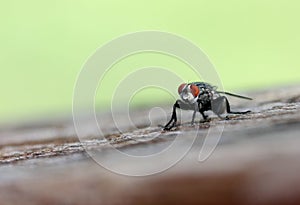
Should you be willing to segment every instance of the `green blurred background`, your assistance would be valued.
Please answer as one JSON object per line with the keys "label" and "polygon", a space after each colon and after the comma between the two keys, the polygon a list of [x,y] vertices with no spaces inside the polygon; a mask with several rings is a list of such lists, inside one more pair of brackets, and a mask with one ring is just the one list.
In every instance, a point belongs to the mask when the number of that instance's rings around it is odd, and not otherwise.
{"label": "green blurred background", "polygon": [[201,48],[209,57],[215,66],[225,87],[230,90],[252,89],[298,83],[300,79],[300,30],[299,26],[300,12],[300,2],[296,0],[238,0],[218,1],[198,0],[182,1],[166,0],[162,1],[156,0],[147,1],[135,0],[124,1],[118,0],[96,1],[53,0],[49,1],[31,0],[23,1],[17,0],[1,1],[0,12],[0,57],[0,91],[1,95],[0,114],[0,122],[5,122],[39,116],[43,117],[55,113],[70,113],[72,109],[72,99],[73,89],[78,73],[89,56],[100,46],[112,39],[127,33],[146,30],[157,30],[169,32],[185,37]]}

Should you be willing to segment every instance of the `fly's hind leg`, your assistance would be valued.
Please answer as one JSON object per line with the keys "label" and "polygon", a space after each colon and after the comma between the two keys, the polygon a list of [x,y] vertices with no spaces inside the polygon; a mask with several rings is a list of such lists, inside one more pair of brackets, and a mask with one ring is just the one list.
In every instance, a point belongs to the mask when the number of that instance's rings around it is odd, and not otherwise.
{"label": "fly's hind leg", "polygon": [[241,112],[231,111],[230,106],[230,105],[227,98],[224,96],[220,96],[212,101],[212,110],[218,117],[222,119],[227,120],[229,119],[227,115],[225,118],[221,116],[223,114],[227,112],[229,114],[245,114],[250,112],[252,112],[248,110],[248,111]]}
{"label": "fly's hind leg", "polygon": [[226,100],[227,113],[236,114],[246,114],[252,112],[250,110],[244,111],[231,111],[229,102],[228,102],[227,98],[223,96]]}

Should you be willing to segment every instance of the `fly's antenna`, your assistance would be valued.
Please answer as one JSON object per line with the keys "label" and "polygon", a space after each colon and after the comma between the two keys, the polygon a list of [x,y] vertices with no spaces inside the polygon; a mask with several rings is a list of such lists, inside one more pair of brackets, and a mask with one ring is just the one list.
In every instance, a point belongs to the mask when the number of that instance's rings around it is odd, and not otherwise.
{"label": "fly's antenna", "polygon": [[249,100],[254,100],[252,98],[248,97],[235,94],[223,91],[218,91],[216,92],[228,95],[235,97],[244,99]]}

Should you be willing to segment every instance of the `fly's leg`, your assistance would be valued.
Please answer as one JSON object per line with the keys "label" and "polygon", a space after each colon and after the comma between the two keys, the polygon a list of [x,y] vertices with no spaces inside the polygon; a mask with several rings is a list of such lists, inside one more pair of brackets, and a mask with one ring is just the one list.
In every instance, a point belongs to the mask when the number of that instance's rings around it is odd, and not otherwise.
{"label": "fly's leg", "polygon": [[194,110],[192,106],[191,108],[191,105],[185,103],[179,100],[178,100],[174,103],[173,108],[172,115],[170,121],[164,126],[164,130],[169,130],[174,127],[176,126],[177,118],[176,108],[182,109],[185,110],[192,110],[190,109]]}
{"label": "fly's leg", "polygon": [[220,118],[224,120],[225,120],[229,119],[227,115],[225,118],[220,115],[224,114],[226,111],[229,114],[245,114],[251,112],[251,111],[247,110],[249,111],[239,112],[231,111],[230,106],[230,105],[227,98],[224,96],[222,96],[217,98],[212,101],[212,111]]}
{"label": "fly's leg", "polygon": [[203,123],[205,122],[209,122],[210,120],[208,117],[208,115],[206,115],[205,116],[204,111],[200,111],[201,114],[203,118],[203,120],[199,121]]}
{"label": "fly's leg", "polygon": [[195,102],[194,107],[194,109],[192,118],[191,125],[194,125],[194,122],[197,110],[199,109],[197,104]]}
{"label": "fly's leg", "polygon": [[199,122],[208,122],[209,121],[208,116],[207,114],[206,116],[204,112],[208,110],[208,108],[207,107],[203,107],[201,103],[199,101],[198,106],[199,111],[203,118],[204,119]]}
{"label": "fly's leg", "polygon": [[[178,99],[173,106],[173,109],[171,118],[169,122],[164,126],[164,130],[169,130],[176,125],[177,119],[176,108],[179,108]],[[171,125],[171,126],[168,125],[172,124]]]}
{"label": "fly's leg", "polygon": [[239,112],[235,111],[231,111],[229,102],[225,96],[224,98],[226,99],[227,113],[236,114],[246,114],[252,112],[250,110]]}

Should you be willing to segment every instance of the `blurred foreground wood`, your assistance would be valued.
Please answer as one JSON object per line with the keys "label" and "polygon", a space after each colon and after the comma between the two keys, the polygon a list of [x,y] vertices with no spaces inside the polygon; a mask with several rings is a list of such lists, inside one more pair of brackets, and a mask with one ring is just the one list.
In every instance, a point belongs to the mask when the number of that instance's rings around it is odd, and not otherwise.
{"label": "blurred foreground wood", "polygon": [[[112,125],[110,117],[105,117],[107,125],[105,130],[106,140],[99,140],[94,128],[89,127],[89,120],[86,121],[86,137],[78,141],[71,119],[52,120],[23,125],[13,125],[0,129],[0,204],[176,204],[300,204],[300,87],[296,87],[261,91],[248,94],[256,100],[252,102],[230,99],[236,109],[250,108],[253,112],[244,116],[233,115],[229,121],[223,122],[214,117],[210,123],[198,124],[199,135],[192,148],[186,156],[174,166],[164,172],[143,177],[134,177],[119,175],[107,170],[99,165],[86,153],[84,148],[103,150],[103,153],[110,154],[110,149],[107,144],[111,143],[125,151],[135,153],[146,151],[155,151],[162,144],[174,140],[172,133],[180,133],[188,140],[195,132],[195,127],[189,126],[190,111],[183,117],[182,124],[177,130],[165,133],[157,125],[167,122],[159,113],[155,114],[153,123],[150,128],[145,127],[148,122],[145,116],[148,111],[134,111],[132,118],[139,122],[140,129],[131,129],[127,123],[126,116],[121,113],[118,117],[122,120],[122,129],[127,130],[126,134],[118,133]],[[199,152],[205,138],[203,134],[221,123],[225,123],[224,131],[217,147],[209,158],[203,162],[197,161]],[[160,133],[159,137],[150,140],[149,136],[156,133]],[[157,166],[167,158],[150,165]],[[144,170],[137,163],[133,168]],[[166,108],[167,112],[171,112],[171,108]]]}

